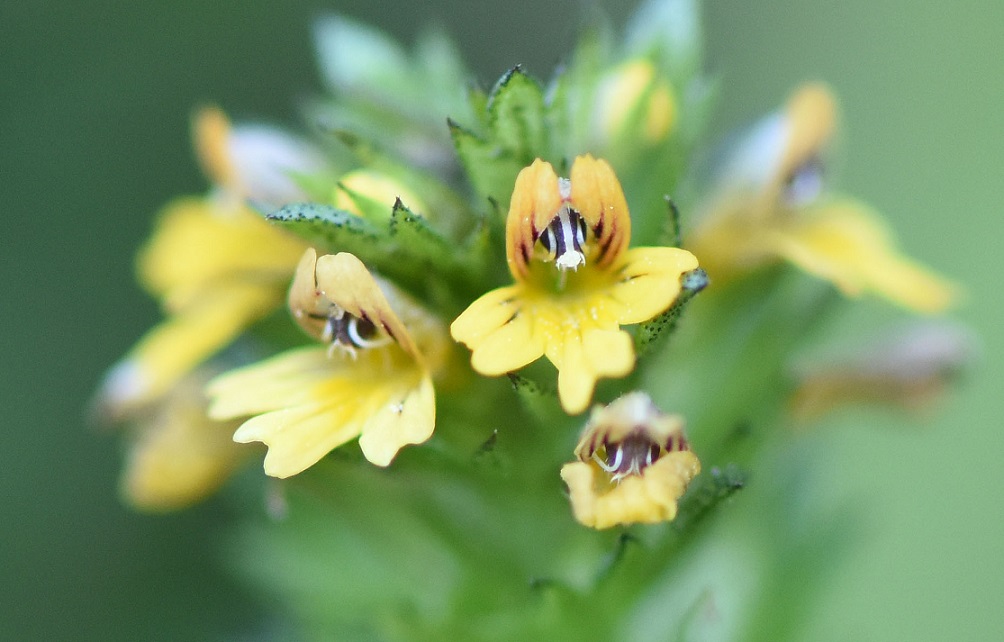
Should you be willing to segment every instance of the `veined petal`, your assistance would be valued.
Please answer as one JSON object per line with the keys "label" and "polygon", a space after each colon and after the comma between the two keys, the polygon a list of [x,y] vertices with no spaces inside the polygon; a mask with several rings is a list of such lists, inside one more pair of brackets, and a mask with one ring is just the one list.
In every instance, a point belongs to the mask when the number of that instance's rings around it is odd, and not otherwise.
{"label": "veined petal", "polygon": [[847,200],[821,206],[817,211],[807,213],[806,218],[774,231],[767,239],[777,253],[806,271],[832,282],[846,294],[857,295],[864,291],[871,291],[906,307],[922,312],[934,313],[946,309],[957,297],[956,288],[949,282],[898,252],[890,233],[877,216],[861,205]]}
{"label": "veined petal", "polygon": [[508,286],[493,290],[483,295],[473,302],[451,325],[451,333],[454,339],[473,348],[488,336],[509,322],[519,310],[522,304],[520,300],[521,286]]}
{"label": "veined petal", "polygon": [[345,252],[334,255],[324,255],[316,260],[316,280],[318,289],[322,295],[355,317],[367,319],[381,328],[403,349],[414,358],[421,360],[422,358],[410,335],[388,301],[377,282],[364,265],[356,256]]}
{"label": "veined petal", "polygon": [[574,159],[570,180],[559,179],[550,165],[538,159],[518,175],[507,222],[507,258],[517,285],[493,290],[472,303],[451,325],[452,337],[472,349],[471,366],[484,375],[498,375],[518,369],[544,355],[557,367],[559,399],[566,412],[579,413],[587,407],[598,377],[622,377],[635,366],[632,337],[619,329],[621,325],[649,320],[670,307],[681,290],[680,275],[697,267],[697,260],[689,251],[673,248],[647,248],[627,250],[630,238],[630,217],[621,187],[609,163],[586,155]]}
{"label": "veined petal", "polygon": [[[206,389],[211,398],[210,416],[228,418],[259,414],[245,422],[234,435],[236,442],[263,441],[269,448],[265,461],[266,474],[285,478],[303,471],[337,447],[358,436],[364,455],[375,464],[386,467],[403,446],[428,440],[435,426],[435,402],[430,371],[426,360],[388,300],[388,296],[438,345],[443,329],[423,311],[387,285],[387,293],[356,256],[345,253],[318,257],[313,249],[306,250],[299,264],[289,299],[295,318],[312,334],[319,335],[330,345],[296,349],[216,378]],[[377,327],[384,335],[376,336]]]}
{"label": "veined petal", "polygon": [[511,273],[515,279],[520,280],[527,274],[529,262],[534,253],[534,246],[538,234],[545,229],[561,207],[562,199],[559,187],[559,178],[550,164],[538,158],[528,167],[521,170],[516,180],[506,221],[506,238],[507,262]]}
{"label": "veined petal", "polygon": [[433,384],[430,377],[424,376],[417,387],[409,388],[403,396],[389,399],[365,424],[359,443],[365,457],[372,463],[379,466],[388,466],[400,449],[406,445],[423,443],[431,437],[435,423],[435,404]]}
{"label": "veined petal", "polygon": [[120,363],[111,369],[105,379],[100,394],[102,403],[113,417],[130,412],[162,395],[182,377],[198,364],[227,344],[249,324],[273,310],[282,296],[281,290],[251,284],[233,283],[208,292],[182,312],[167,319],[149,331]]}
{"label": "veined petal", "polygon": [[594,254],[598,259],[598,266],[603,267],[613,264],[628,245],[630,238],[630,218],[626,200],[618,180],[611,166],[604,160],[585,155],[576,158],[571,169],[571,204],[580,214],[590,229],[595,231],[596,235],[595,243],[598,248]]}
{"label": "veined petal", "polygon": [[678,296],[681,290],[680,279],[681,275],[698,267],[697,257],[687,251],[675,248],[632,248],[624,254],[620,281],[612,287],[612,295],[621,306],[617,321],[622,324],[630,324],[648,321],[669,308]]}
{"label": "veined petal", "polygon": [[623,395],[608,405],[595,407],[574,452],[579,461],[567,464],[562,468],[561,475],[569,488],[574,515],[584,525],[600,529],[620,524],[649,523],[672,520],[676,516],[677,502],[689,483],[700,472],[700,462],[690,451],[683,429],[684,423],[682,416],[663,414],[645,393],[637,391]]}

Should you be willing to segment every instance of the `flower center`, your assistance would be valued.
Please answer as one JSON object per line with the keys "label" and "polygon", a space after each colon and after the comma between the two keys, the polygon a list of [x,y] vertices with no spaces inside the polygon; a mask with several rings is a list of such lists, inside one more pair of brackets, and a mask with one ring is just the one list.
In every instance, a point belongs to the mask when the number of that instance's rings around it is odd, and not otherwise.
{"label": "flower center", "polygon": [[611,474],[611,481],[617,482],[630,475],[641,475],[644,469],[656,461],[666,452],[690,449],[686,440],[681,433],[675,433],[668,437],[665,443],[658,443],[651,438],[644,429],[637,429],[621,441],[604,443],[602,456],[599,451],[593,451],[592,458],[604,471]]}
{"label": "flower center", "polygon": [[380,333],[375,324],[365,316],[359,317],[350,314],[338,306],[334,306],[331,314],[327,316],[321,337],[326,342],[331,342],[331,351],[339,349],[355,358],[357,349],[369,349],[383,346],[391,342],[391,338]]}
{"label": "flower center", "polygon": [[644,436],[639,434],[632,434],[619,443],[605,445],[605,458],[600,458],[598,453],[594,453],[594,458],[605,471],[612,474],[612,478],[615,482],[629,475],[640,475],[643,469],[658,459],[661,450],[660,446]]}
{"label": "flower center", "polygon": [[566,204],[558,212],[538,238],[538,242],[545,251],[547,255],[546,261],[553,261],[560,270],[576,269],[585,263],[584,245],[586,240],[587,228],[586,223],[579,213]]}

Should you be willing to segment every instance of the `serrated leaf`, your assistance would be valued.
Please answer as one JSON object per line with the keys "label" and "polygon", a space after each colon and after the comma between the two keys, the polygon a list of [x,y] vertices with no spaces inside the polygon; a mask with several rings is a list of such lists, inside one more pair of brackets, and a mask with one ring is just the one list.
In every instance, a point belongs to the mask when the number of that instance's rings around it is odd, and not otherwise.
{"label": "serrated leaf", "polygon": [[389,222],[390,238],[394,241],[395,251],[405,255],[410,260],[420,260],[441,271],[447,272],[458,268],[458,256],[456,247],[432,228],[427,219],[410,211],[398,198],[393,207]]}
{"label": "serrated leaf", "polygon": [[364,257],[377,252],[380,245],[385,242],[388,234],[376,225],[349,212],[324,205],[309,203],[287,205],[266,217],[269,221],[299,236],[311,244],[332,252],[344,251],[354,253],[365,261]]}
{"label": "serrated leaf", "polygon": [[748,483],[748,474],[736,464],[731,463],[723,468],[713,467],[709,472],[699,475],[693,482],[680,502],[677,516],[673,523],[674,529],[681,532],[689,529],[722,502],[744,488]]}
{"label": "serrated leaf", "polygon": [[506,210],[517,174],[525,165],[499,146],[480,138],[452,120],[448,122],[456,151],[466,172],[469,181],[480,198],[497,202]]}
{"label": "serrated leaf", "polygon": [[536,81],[525,74],[520,67],[516,66],[500,78],[490,94],[487,106],[492,139],[497,145],[511,153],[522,166],[528,165],[537,157],[547,157],[547,129],[545,123],[545,109],[543,91],[541,87]]}
{"label": "serrated leaf", "polygon": [[489,96],[480,86],[472,85],[468,87],[467,97],[467,101],[473,113],[478,119],[478,123],[483,130],[487,131],[488,125],[488,113],[487,109]]}

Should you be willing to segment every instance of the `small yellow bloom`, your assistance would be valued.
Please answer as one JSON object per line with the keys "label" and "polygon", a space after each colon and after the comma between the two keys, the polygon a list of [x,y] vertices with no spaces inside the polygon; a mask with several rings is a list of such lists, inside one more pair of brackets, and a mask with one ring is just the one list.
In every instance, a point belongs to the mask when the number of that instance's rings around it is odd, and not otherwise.
{"label": "small yellow bloom", "polygon": [[637,119],[641,138],[650,143],[658,143],[666,138],[676,123],[677,114],[676,103],[670,83],[660,75],[651,61],[644,59],[633,59],[615,68],[599,85],[596,102],[595,129],[608,140],[621,136],[631,119]]}
{"label": "small yellow bloom", "polygon": [[583,525],[598,529],[605,529],[619,524],[654,523],[673,520],[677,513],[677,500],[682,496],[691,480],[700,472],[700,461],[690,450],[683,432],[682,417],[662,414],[645,393],[635,392],[624,395],[605,407],[596,406],[574,452],[579,461],[563,465],[561,476],[568,486],[574,516]]}
{"label": "small yellow bloom", "polygon": [[[306,243],[272,226],[244,204],[249,199],[268,200],[303,196],[279,169],[294,167],[293,148],[272,141],[273,165],[269,165],[265,142],[259,134],[232,131],[223,113],[212,109],[201,112],[194,125],[195,146],[209,176],[218,182],[209,196],[181,198],[168,205],[159,217],[154,234],[139,255],[138,269],[140,284],[161,301],[168,318],[148,332],[108,374],[99,393],[100,408],[112,419],[120,419],[155,401],[185,374],[235,338],[246,327],[275,310],[282,303],[289,280]],[[244,183],[255,183],[255,189],[246,193]]]}
{"label": "small yellow bloom", "polygon": [[413,212],[423,214],[428,213],[428,207],[418,196],[406,187],[388,176],[369,169],[359,169],[350,172],[341,177],[333,193],[333,206],[364,218],[374,218],[367,213],[367,201],[381,206],[379,213],[382,221],[388,220],[398,199]]}
{"label": "small yellow bloom", "polygon": [[357,437],[365,458],[378,466],[387,466],[404,445],[422,443],[431,436],[435,422],[435,403],[431,373],[445,357],[445,332],[438,322],[399,293],[378,282],[355,256],[345,253],[318,257],[312,248],[302,256],[288,299],[295,319],[310,334],[328,345],[294,349],[262,362],[223,375],[209,384],[211,418],[226,419],[255,415],[239,428],[233,437],[237,442],[263,441],[269,448],[264,464],[266,474],[284,478],[305,470],[337,447]]}
{"label": "small yellow bloom", "polygon": [[490,291],[472,303],[451,325],[452,337],[472,349],[472,368],[489,377],[514,371],[545,355],[558,369],[558,390],[563,408],[571,414],[586,409],[598,377],[622,377],[634,367],[633,339],[619,326],[647,321],[669,308],[680,292],[680,275],[697,267],[697,259],[687,251],[662,247],[629,249],[630,218],[621,187],[609,164],[587,155],[575,159],[569,180],[558,178],[551,165],[539,159],[518,174],[507,220],[507,260],[516,284]]}
{"label": "small yellow bloom", "polygon": [[245,448],[234,443],[231,438],[236,422],[215,422],[206,417],[207,402],[202,389],[207,378],[197,372],[181,381],[146,415],[138,419],[139,433],[130,447],[120,482],[121,494],[126,501],[137,509],[158,512],[182,509],[203,499],[217,490],[242,461]]}
{"label": "small yellow bloom", "polygon": [[835,100],[826,86],[808,83],[796,91],[783,111],[769,116],[757,125],[735,152],[723,174],[722,187],[703,212],[689,244],[713,279],[724,280],[768,263],[785,260],[814,276],[830,281],[848,296],[871,292],[919,312],[938,312],[948,307],[956,296],[954,285],[898,252],[891,234],[878,215],[863,204],[850,199],[823,196],[823,155],[835,129],[836,113]]}

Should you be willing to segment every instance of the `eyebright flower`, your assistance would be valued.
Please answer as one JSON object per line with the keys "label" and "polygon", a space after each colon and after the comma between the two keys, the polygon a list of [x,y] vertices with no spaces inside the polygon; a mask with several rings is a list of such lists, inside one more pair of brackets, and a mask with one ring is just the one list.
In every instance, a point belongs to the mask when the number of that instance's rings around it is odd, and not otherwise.
{"label": "eyebright flower", "polygon": [[452,336],[472,349],[472,368],[485,375],[499,375],[519,369],[545,355],[558,369],[558,391],[564,411],[577,414],[587,407],[598,377],[622,377],[635,366],[632,337],[619,326],[647,321],[669,308],[681,291],[680,275],[697,267],[697,259],[687,251],[665,247],[629,249],[630,219],[624,195],[610,165],[588,155],[575,158],[569,179],[559,178],[550,164],[539,159],[518,174],[506,223],[507,263],[516,284],[490,291],[472,303],[451,325]]}
{"label": "eyebright flower", "polygon": [[435,422],[435,402],[431,372],[439,366],[445,351],[445,332],[438,322],[387,284],[379,283],[356,256],[346,253],[318,257],[312,248],[303,253],[289,296],[289,306],[298,324],[324,345],[299,348],[221,376],[211,382],[207,390],[212,400],[209,415],[219,420],[253,415],[233,434],[236,442],[262,441],[270,448],[263,464],[267,475],[284,478],[305,470],[335,448],[357,437],[364,456],[375,465],[387,466],[404,445],[422,443],[431,436]]}
{"label": "eyebright flower", "polygon": [[237,423],[212,421],[206,415],[207,400],[203,392],[207,377],[203,371],[196,371],[183,379],[163,398],[143,415],[136,418],[137,432],[130,445],[120,483],[122,497],[135,508],[156,512],[182,509],[201,500],[217,490],[243,460],[246,448],[233,442],[232,435]]}
{"label": "eyebright flower", "polygon": [[673,520],[677,513],[677,500],[682,496],[691,480],[700,472],[700,461],[690,450],[683,431],[684,423],[680,416],[662,414],[645,393],[633,392],[622,396],[607,406],[596,406],[574,452],[579,460],[562,466],[561,477],[568,486],[574,516],[583,525],[602,530],[619,524],[654,523]]}
{"label": "eyebright flower", "polygon": [[[224,115],[217,110],[201,111],[194,124],[195,146],[210,176],[221,181],[208,196],[180,198],[167,206],[160,216],[154,234],[138,257],[139,278],[144,287],[161,301],[168,318],[148,332],[107,375],[99,395],[99,407],[112,419],[119,419],[156,400],[193,368],[233,340],[241,331],[277,308],[283,300],[289,279],[306,245],[302,240],[275,228],[243,204],[250,194],[232,191],[251,179],[271,176],[274,189],[257,195],[272,198],[296,196],[279,178],[278,167],[244,176],[236,166],[249,160],[232,156],[247,146],[235,143]],[[267,150],[258,146],[258,156],[266,155]],[[259,188],[271,184],[264,178]]]}
{"label": "eyebright flower", "polygon": [[852,199],[823,196],[824,153],[835,129],[836,114],[835,101],[828,88],[819,84],[806,84],[795,92],[782,112],[771,115],[756,125],[735,151],[723,172],[721,188],[706,208],[688,243],[712,278],[722,280],[778,260],[786,260],[809,273],[833,283],[846,295],[854,296],[870,291],[911,309],[931,313],[945,309],[955,297],[954,285],[897,252],[891,233],[872,209]]}

